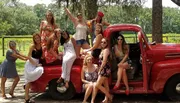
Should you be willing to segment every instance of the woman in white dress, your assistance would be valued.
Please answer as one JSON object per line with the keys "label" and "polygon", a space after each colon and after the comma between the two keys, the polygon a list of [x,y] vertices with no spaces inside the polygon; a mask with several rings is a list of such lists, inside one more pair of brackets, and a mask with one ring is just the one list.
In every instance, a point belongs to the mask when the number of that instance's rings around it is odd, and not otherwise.
{"label": "woman in white dress", "polygon": [[85,49],[89,49],[90,47],[90,46],[86,40],[87,36],[87,33],[88,29],[87,24],[85,20],[84,21],[81,13],[79,13],[77,14],[77,18],[72,15],[70,11],[66,8],[65,7],[65,12],[66,12],[70,19],[73,23],[76,29],[76,33],[73,35],[75,36],[73,36],[76,41],[77,47],[77,55],[78,53],[77,57],[79,57],[80,53],[80,49],[82,48]]}
{"label": "woman in white dress", "polygon": [[70,75],[71,69],[74,62],[76,58],[77,53],[75,47],[76,49],[76,43],[74,38],[70,38],[70,37],[67,31],[61,33],[61,37],[60,42],[62,46],[63,44],[64,48],[63,57],[62,68],[62,72],[61,76],[58,80],[57,83],[61,83],[59,82],[64,81],[65,83],[65,87],[67,88],[69,87]]}
{"label": "woman in white dress", "polygon": [[30,46],[28,55],[29,59],[26,63],[25,66],[25,72],[24,70],[25,78],[25,103],[34,103],[34,101],[32,100],[30,100],[29,93],[30,83],[36,80],[42,75],[44,70],[42,66],[41,65],[40,63],[39,65],[39,60],[42,56],[42,52],[41,41],[40,35],[38,33],[34,33],[36,34],[33,34],[33,44]]}

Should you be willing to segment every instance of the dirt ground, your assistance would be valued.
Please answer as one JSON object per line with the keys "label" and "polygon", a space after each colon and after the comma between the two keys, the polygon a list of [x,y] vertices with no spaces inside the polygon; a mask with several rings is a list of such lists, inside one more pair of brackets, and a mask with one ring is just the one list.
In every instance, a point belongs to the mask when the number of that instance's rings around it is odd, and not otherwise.
{"label": "dirt ground", "polygon": [[[124,95],[116,95],[118,94],[114,95],[113,103],[180,103],[180,102],[176,102],[170,101],[170,100],[166,98],[161,95],[154,94],[150,95],[148,95],[132,94],[128,96]],[[8,98],[9,99],[2,99],[4,98],[0,97],[0,103],[24,103],[24,91],[23,87],[24,83],[24,77],[22,74],[20,77],[20,80],[15,90],[15,94],[16,98],[10,98],[10,95],[8,94],[13,81],[12,79],[8,79],[6,83],[6,94]],[[30,93],[31,97],[37,102],[35,103],[82,103],[82,102],[84,95],[85,94],[78,94],[70,100],[66,101],[61,101],[53,100],[49,94],[47,93],[49,92],[44,92],[46,93]],[[98,94],[96,98],[96,103],[101,103],[104,97],[104,95],[100,94]],[[89,97],[88,102],[90,103],[90,99]],[[1,93],[0,91],[0,95],[1,97]]]}

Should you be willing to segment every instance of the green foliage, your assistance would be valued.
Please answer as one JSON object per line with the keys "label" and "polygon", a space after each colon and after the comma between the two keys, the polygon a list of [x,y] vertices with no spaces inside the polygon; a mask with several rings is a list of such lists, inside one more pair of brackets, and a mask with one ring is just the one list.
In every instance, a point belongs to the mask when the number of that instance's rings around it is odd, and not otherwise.
{"label": "green foliage", "polygon": [[[44,4],[37,4],[34,6],[28,6],[25,4],[20,3],[18,0],[1,0],[0,3],[0,36],[3,35],[21,35],[32,34],[35,32],[39,31],[39,25],[41,21],[41,20],[45,19],[45,14],[47,10],[47,9],[51,9],[54,14],[56,22],[57,25],[62,29],[66,29],[72,34],[74,34],[75,30],[75,29],[72,23],[64,12],[64,7],[68,5],[70,10],[75,14],[77,13],[75,12],[83,12],[85,18],[95,18],[94,12],[96,15],[97,10],[96,9],[97,8],[89,8],[87,7],[91,7],[92,2],[97,4],[92,4],[98,6],[98,10],[103,11],[105,15],[104,17],[105,21],[107,21],[112,24],[123,23],[139,24],[146,33],[152,33],[152,9],[150,8],[143,8],[142,5],[145,1],[146,0],[53,0],[58,2],[56,3],[52,3],[47,6]],[[163,33],[180,33],[180,10],[177,8],[163,8]],[[87,9],[91,9],[91,10],[87,10]],[[93,10],[96,10],[95,12]],[[90,14],[88,13],[91,12]]]}

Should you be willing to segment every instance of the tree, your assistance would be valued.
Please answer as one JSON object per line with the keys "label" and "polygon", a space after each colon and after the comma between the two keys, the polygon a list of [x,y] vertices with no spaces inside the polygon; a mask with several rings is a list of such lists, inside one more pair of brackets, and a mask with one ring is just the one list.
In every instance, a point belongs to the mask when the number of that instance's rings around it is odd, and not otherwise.
{"label": "tree", "polygon": [[158,43],[162,43],[163,42],[162,37],[162,0],[153,0],[152,15],[152,40],[157,42]]}

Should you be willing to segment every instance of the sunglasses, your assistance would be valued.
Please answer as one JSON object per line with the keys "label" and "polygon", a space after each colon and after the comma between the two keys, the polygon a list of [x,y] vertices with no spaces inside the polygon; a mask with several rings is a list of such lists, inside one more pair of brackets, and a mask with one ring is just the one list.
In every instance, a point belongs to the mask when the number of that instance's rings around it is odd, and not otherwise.
{"label": "sunglasses", "polygon": [[117,40],[124,40],[122,38],[118,38]]}
{"label": "sunglasses", "polygon": [[100,43],[105,44],[108,42],[103,42],[103,41]]}

